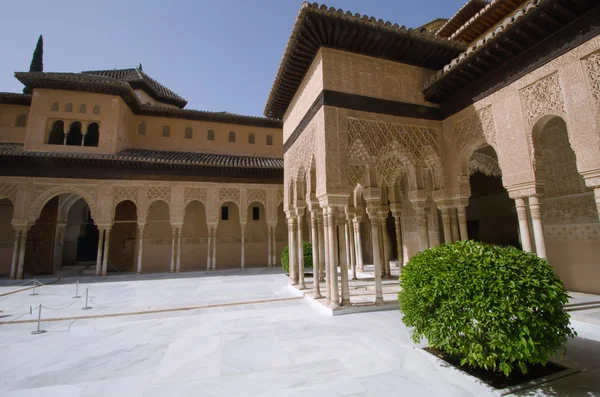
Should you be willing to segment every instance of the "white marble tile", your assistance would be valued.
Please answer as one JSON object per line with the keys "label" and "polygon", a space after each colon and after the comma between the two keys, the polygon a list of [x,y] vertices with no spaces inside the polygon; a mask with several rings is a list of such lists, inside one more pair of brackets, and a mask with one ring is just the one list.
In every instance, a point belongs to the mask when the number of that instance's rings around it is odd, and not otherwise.
{"label": "white marble tile", "polygon": [[292,362],[296,364],[337,358],[338,359],[367,354],[373,351],[355,334],[348,332],[344,334],[332,335],[326,335],[319,338],[302,339],[281,342]]}
{"label": "white marble tile", "polygon": [[86,387],[78,397],[96,397],[115,396],[138,397],[142,397],[145,390],[152,376],[139,376],[137,377],[133,377],[119,378],[93,382],[80,385]]}
{"label": "white marble tile", "polygon": [[46,387],[32,388],[17,390],[10,391],[2,395],[2,397],[37,397],[44,396],[77,397],[81,397],[84,390],[84,387],[72,385],[60,385],[58,386],[52,386]]}
{"label": "white marble tile", "polygon": [[221,365],[221,374],[234,374],[268,369],[290,365],[290,361],[283,347],[277,339],[275,334],[271,331],[250,329],[243,332],[223,333],[222,338]]}

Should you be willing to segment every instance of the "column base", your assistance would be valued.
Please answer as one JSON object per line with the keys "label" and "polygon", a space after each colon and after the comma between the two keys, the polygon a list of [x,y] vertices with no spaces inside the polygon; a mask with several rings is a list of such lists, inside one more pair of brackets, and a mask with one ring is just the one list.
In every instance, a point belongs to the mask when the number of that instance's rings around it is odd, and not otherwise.
{"label": "column base", "polygon": [[343,300],[341,301],[341,305],[342,307],[346,306],[350,306],[351,304],[350,300],[349,299],[347,300]]}
{"label": "column base", "polygon": [[307,289],[305,284],[303,283],[298,285],[298,289],[303,290]]}
{"label": "column base", "polygon": [[357,281],[358,279],[358,278],[354,276],[350,279],[353,281]]}
{"label": "column base", "polygon": [[143,272],[139,271],[138,270],[137,275],[142,275],[142,273]]}
{"label": "column base", "polygon": [[376,298],[374,303],[377,304],[383,304],[384,302],[383,298]]}
{"label": "column base", "polygon": [[316,299],[321,299],[324,297],[319,293],[317,294],[313,294],[313,298]]}
{"label": "column base", "polygon": [[340,308],[340,304],[337,302],[330,301],[329,304],[329,305],[331,309],[336,309]]}

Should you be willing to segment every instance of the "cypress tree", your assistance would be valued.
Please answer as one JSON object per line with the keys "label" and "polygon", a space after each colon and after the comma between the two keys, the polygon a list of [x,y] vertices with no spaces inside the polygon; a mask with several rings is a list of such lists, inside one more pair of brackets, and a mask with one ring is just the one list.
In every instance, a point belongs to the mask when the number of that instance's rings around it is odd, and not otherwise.
{"label": "cypress tree", "polygon": [[[36,47],[33,53],[32,61],[31,62],[29,72],[39,72],[43,71],[43,37],[41,34],[38,39]],[[28,94],[32,94],[32,88],[25,86],[22,93]]]}

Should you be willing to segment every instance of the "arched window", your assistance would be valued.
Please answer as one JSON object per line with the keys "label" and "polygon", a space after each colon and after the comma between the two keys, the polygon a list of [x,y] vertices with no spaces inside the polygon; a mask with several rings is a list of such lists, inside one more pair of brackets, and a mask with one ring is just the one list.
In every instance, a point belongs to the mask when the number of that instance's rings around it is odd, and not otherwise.
{"label": "arched window", "polygon": [[255,142],[255,137],[254,133],[249,133],[248,139],[248,143],[250,144],[254,144]]}
{"label": "arched window", "polygon": [[138,135],[143,136],[147,135],[146,134],[146,124],[142,122],[140,124],[139,122],[137,129]]}
{"label": "arched window", "polygon": [[191,127],[186,127],[185,132],[185,138],[188,139],[192,139],[193,137],[193,132]]}
{"label": "arched window", "polygon": [[56,101],[55,100],[52,104],[51,109],[51,111],[58,111],[59,109],[59,103]]}
{"label": "arched window", "polygon": [[272,135],[267,135],[266,140],[266,144],[270,146],[273,145],[273,139]]}
{"label": "arched window", "polygon": [[65,112],[72,112],[73,109],[72,104],[71,102],[67,102],[65,105]]}
{"label": "arched window", "polygon": [[164,125],[162,131],[162,136],[165,137],[170,137],[170,127],[168,125]]}
{"label": "arched window", "polygon": [[215,139],[215,133],[213,129],[209,129],[207,132],[207,140],[212,141],[216,140]]}
{"label": "arched window", "polygon": [[93,114],[100,114],[100,106],[98,105],[94,105],[93,110]]}
{"label": "arched window", "polygon": [[89,125],[84,140],[84,146],[93,146],[97,147],[99,142],[99,124],[94,122]]}
{"label": "arched window", "polygon": [[68,145],[75,146],[81,146],[83,134],[82,133],[82,126],[80,122],[73,122],[70,127],[70,129],[68,133],[67,138],[66,144]]}
{"label": "arched window", "polygon": [[19,114],[16,119],[15,122],[15,127],[25,127],[26,125],[26,115],[24,114]]}
{"label": "arched window", "polygon": [[230,131],[229,134],[229,142],[235,143],[236,141],[236,136],[234,131]]}
{"label": "arched window", "polygon": [[63,145],[64,141],[64,122],[61,120],[56,120],[52,125],[51,131],[50,131],[47,143],[53,145]]}
{"label": "arched window", "polygon": [[86,104],[81,103],[79,109],[79,113],[85,113],[87,112],[87,108]]}

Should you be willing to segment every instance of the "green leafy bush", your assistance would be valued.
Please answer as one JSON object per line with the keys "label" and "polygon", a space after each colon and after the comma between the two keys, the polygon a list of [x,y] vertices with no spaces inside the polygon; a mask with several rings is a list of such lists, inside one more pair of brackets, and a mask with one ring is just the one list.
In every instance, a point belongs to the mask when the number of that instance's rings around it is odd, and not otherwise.
{"label": "green leafy bush", "polygon": [[[309,242],[303,242],[304,266],[304,268],[312,268],[313,263],[312,262],[312,244]],[[281,261],[282,267],[285,272],[289,274],[289,249],[287,245],[282,252]]]}
{"label": "green leafy bush", "polygon": [[521,251],[511,247],[499,247],[471,241],[462,241],[455,243],[438,246],[415,255],[401,271],[401,289],[398,296],[404,324],[412,328],[412,338],[416,343],[425,336],[431,347],[444,351],[464,365],[502,372],[507,376],[517,367],[525,374],[528,364],[546,364],[551,356],[564,353],[568,338],[576,335],[569,323],[569,315],[563,311],[563,305],[568,302],[568,296],[562,283],[547,261],[534,254]]}

